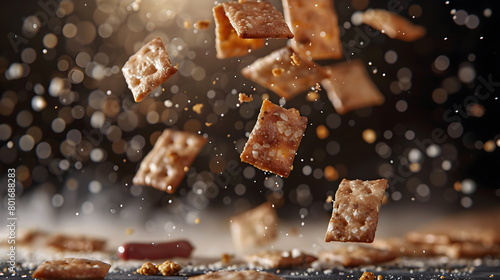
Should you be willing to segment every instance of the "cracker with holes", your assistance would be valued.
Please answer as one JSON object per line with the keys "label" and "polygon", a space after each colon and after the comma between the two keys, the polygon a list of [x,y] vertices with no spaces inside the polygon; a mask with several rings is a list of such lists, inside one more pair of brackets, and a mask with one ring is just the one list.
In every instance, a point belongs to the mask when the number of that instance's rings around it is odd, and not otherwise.
{"label": "cracker with holes", "polygon": [[230,220],[230,226],[231,234],[235,247],[239,250],[244,250],[265,245],[273,241],[277,238],[277,225],[278,219],[276,211],[270,203],[264,203],[256,207],[233,217]]}
{"label": "cracker with holes", "polygon": [[249,267],[257,267],[266,269],[287,268],[291,268],[306,267],[318,259],[316,257],[305,253],[297,249],[294,249],[289,251],[267,251],[249,255],[245,256],[245,260],[247,261]]}
{"label": "cracker with holes", "polygon": [[221,271],[209,272],[205,274],[194,276],[189,277],[188,280],[285,280],[285,278],[279,276],[271,273],[253,270],[242,270],[238,271]]}
{"label": "cracker with holes", "polygon": [[357,109],[384,104],[385,98],[371,79],[361,60],[351,60],[353,61],[340,63],[330,66],[326,66],[325,68],[328,74],[328,78],[323,80],[321,84],[326,91],[329,99],[335,108],[337,113],[341,115]]}
{"label": "cracker with holes", "polygon": [[342,57],[342,48],[338,24],[338,17],[331,0],[283,0],[283,8],[286,22],[294,34],[294,38],[289,41],[292,48],[302,56],[311,60],[320,59],[338,59]]}
{"label": "cracker with holes", "polygon": [[368,181],[343,179],[336,193],[331,217],[325,237],[326,242],[334,241],[349,242],[360,242],[371,243],[374,239],[378,221],[379,211],[388,184],[386,179],[381,179]]}
{"label": "cracker with holes", "polygon": [[141,100],[166,81],[177,72],[177,67],[171,64],[169,56],[161,39],[162,38],[157,37],[142,47],[138,52],[131,56],[122,68],[122,72],[130,90],[132,91],[135,101],[140,102]]}
{"label": "cracker with holes", "polygon": [[[290,99],[302,92],[305,92],[317,83],[328,77],[326,71],[320,66],[307,59],[302,59],[294,53],[293,49],[289,47],[285,47],[277,50],[266,56],[258,59],[248,66],[241,70],[242,75],[246,78],[274,92],[285,99]],[[279,68],[279,76],[274,72]]]}
{"label": "cracker with holes", "polygon": [[80,258],[63,258],[65,259],[53,260],[49,260],[44,262],[36,268],[32,275],[33,278],[40,279],[104,279],[108,272],[111,266],[110,264],[97,260],[92,260]]}
{"label": "cracker with holes", "polygon": [[228,18],[222,4],[219,4],[213,8],[213,13],[215,21],[215,35],[216,58],[223,59],[233,57],[244,56],[253,50],[263,47],[265,43],[265,39],[244,39],[239,37]]}
{"label": "cracker with holes", "polygon": [[332,267],[337,265],[341,265],[345,267],[353,267],[371,265],[376,265],[394,260],[399,257],[399,254],[393,251],[376,248],[370,246],[350,245],[348,246],[342,246],[331,250],[318,252],[318,260],[322,267]]}
{"label": "cracker with holes", "polygon": [[398,39],[404,41],[414,41],[422,37],[426,34],[426,30],[424,27],[414,24],[402,16],[395,13],[380,9],[369,9],[361,14],[362,22],[380,31],[385,34],[389,37],[394,39]]}
{"label": "cracker with holes", "polygon": [[187,171],[196,157],[207,142],[206,138],[193,133],[173,130],[174,129],[165,129],[156,142],[153,148],[144,159],[141,163],[139,168],[133,179],[133,184],[151,186],[159,190],[169,193],[174,193],[176,189],[184,177]]}
{"label": "cracker with holes", "polygon": [[248,163],[264,171],[268,171],[287,178],[293,168],[293,163],[295,155],[302,138],[307,125],[307,117],[300,116],[299,111],[293,108],[287,109],[274,104],[266,99],[262,104],[258,119],[240,156],[241,161]]}

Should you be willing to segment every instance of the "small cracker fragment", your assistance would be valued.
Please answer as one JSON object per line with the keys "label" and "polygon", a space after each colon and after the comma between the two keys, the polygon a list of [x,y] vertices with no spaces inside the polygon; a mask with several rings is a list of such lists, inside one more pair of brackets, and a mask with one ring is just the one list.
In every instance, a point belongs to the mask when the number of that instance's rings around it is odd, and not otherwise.
{"label": "small cracker fragment", "polygon": [[168,193],[174,193],[176,189],[184,177],[188,169],[198,154],[207,142],[206,138],[193,133],[173,130],[174,129],[165,129],[158,139],[153,148],[141,163],[139,168],[133,179],[133,183],[137,185],[145,185],[150,186]]}
{"label": "small cracker fragment", "polygon": [[264,171],[268,171],[287,178],[293,168],[293,163],[295,155],[302,138],[307,125],[307,117],[300,116],[299,111],[293,108],[287,109],[274,104],[267,99],[263,101],[257,121],[240,156],[241,161],[248,163]]}
{"label": "small cracker fragment", "polygon": [[270,3],[267,1],[246,1],[242,2],[226,2],[222,4],[226,14],[232,26],[240,38],[247,39],[264,39],[268,38],[281,39],[290,39],[294,36],[285,21],[282,14]]}
{"label": "small cracker fragment", "polygon": [[362,13],[362,22],[380,31],[385,34],[389,37],[394,39],[398,39],[404,41],[414,41],[422,37],[426,34],[426,30],[424,27],[414,24],[405,18],[398,14],[381,9],[370,9]]}
{"label": "small cracker fragment", "polygon": [[213,8],[213,12],[215,23],[216,39],[215,37],[216,56],[218,59],[222,59],[246,55],[253,50],[263,47],[265,43],[265,39],[245,39],[239,38],[235,30],[232,26],[221,3]]}
{"label": "small cracker fragment", "polygon": [[314,256],[304,253],[297,249],[294,249],[290,251],[267,251],[255,254],[245,256],[245,260],[247,261],[249,267],[261,267],[265,269],[288,268],[294,268],[310,266],[309,265],[318,259]]}
{"label": "small cracker fragment", "polygon": [[62,258],[64,259],[50,260],[44,262],[36,268],[32,275],[33,278],[42,279],[104,279],[108,272],[111,266],[110,264],[97,260],[92,260],[81,258]]}
{"label": "small cracker fragment", "polygon": [[380,249],[369,246],[353,245],[343,246],[331,250],[319,252],[318,259],[322,267],[330,267],[338,265],[341,265],[345,267],[353,267],[371,265],[375,265],[394,260],[399,257],[399,254],[389,250]]}
{"label": "small cracker fragment", "polygon": [[194,23],[193,27],[198,30],[202,30],[207,29],[210,25],[210,21],[208,20],[199,20]]}
{"label": "small cracker fragment", "polygon": [[375,280],[376,276],[371,272],[366,271],[360,276],[359,280]]}
{"label": "small cracker fragment", "polygon": [[196,276],[189,277],[188,280],[285,280],[285,278],[279,276],[271,273],[253,270],[243,270],[239,271],[221,271],[211,272],[204,274]]}
{"label": "small cracker fragment", "polygon": [[230,227],[232,239],[234,244],[237,249],[242,250],[262,246],[271,242],[277,238],[277,227],[278,217],[276,212],[271,203],[266,202],[254,208],[235,216],[230,219]]}
{"label": "small cracker fragment", "polygon": [[253,97],[252,94],[248,95],[244,93],[239,93],[239,99],[238,97],[240,103],[249,102],[253,101]]}
{"label": "small cracker fragment", "polygon": [[151,92],[162,84],[177,72],[177,67],[171,64],[169,56],[161,39],[162,38],[157,37],[146,44],[136,53],[129,58],[122,68],[122,72],[130,90],[132,91],[135,101],[139,102]]}
{"label": "small cracker fragment", "polygon": [[[292,63],[292,58],[293,50],[289,47],[285,47],[277,50],[266,56],[258,59],[248,66],[242,69],[241,72],[244,77],[274,92],[285,99],[290,99],[300,93],[305,91],[317,83],[328,77],[327,72],[320,66],[306,59],[300,59],[300,64]],[[283,69],[282,73],[277,76],[272,75],[272,70],[279,68]]]}
{"label": "small cracker fragment", "polygon": [[338,17],[331,0],[283,0],[283,7],[285,19],[295,36],[290,42],[291,47],[302,56],[310,60],[323,59],[338,59],[342,57],[342,45],[340,39],[340,34],[338,24]]}
{"label": "small cracker fragment", "polygon": [[142,264],[142,266],[136,270],[136,272],[142,275],[155,275],[159,273],[159,271],[158,267],[154,264],[150,262],[145,262],[147,263]]}
{"label": "small cracker fragment", "polygon": [[330,77],[326,78],[321,83],[327,93],[328,97],[335,108],[338,114],[345,114],[353,110],[359,109],[367,107],[380,105],[384,103],[385,98],[370,78],[361,60],[351,60],[353,61],[340,63],[330,66],[326,66],[325,68]]}
{"label": "small cracker fragment", "polygon": [[379,209],[381,205],[384,194],[388,186],[386,179],[382,179],[369,181],[343,179],[335,195],[335,200],[332,211],[332,216],[329,223],[325,238],[326,242],[334,241],[349,242],[362,242],[371,243],[374,239],[378,221]]}
{"label": "small cracker fragment", "polygon": [[204,104],[200,103],[193,105],[193,108],[192,108],[194,112],[198,113],[196,114],[200,114],[202,113],[202,109],[204,106]]}

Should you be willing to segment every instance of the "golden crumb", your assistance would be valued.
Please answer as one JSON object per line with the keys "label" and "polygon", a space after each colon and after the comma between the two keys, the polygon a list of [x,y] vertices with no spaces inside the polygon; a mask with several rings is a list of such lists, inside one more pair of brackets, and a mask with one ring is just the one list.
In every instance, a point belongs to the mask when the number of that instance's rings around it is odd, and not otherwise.
{"label": "golden crumb", "polygon": [[324,125],[318,125],[316,128],[316,133],[318,138],[320,139],[324,139],[328,138],[329,134],[329,132],[328,128]]}
{"label": "golden crumb", "polygon": [[293,53],[292,54],[291,56],[290,56],[292,64],[293,65],[299,66],[301,62],[300,59],[300,58],[297,54]]}
{"label": "golden crumb", "polygon": [[182,268],[180,265],[174,262],[168,260],[157,266],[158,269],[163,276],[170,276],[177,275]]}
{"label": "golden crumb", "polygon": [[221,256],[221,263],[224,265],[230,265],[232,261],[233,256],[231,254],[223,253]]}
{"label": "golden crumb", "polygon": [[375,280],[375,275],[371,272],[364,272],[360,278],[358,279],[361,280]]}
{"label": "golden crumb", "polygon": [[273,76],[277,77],[281,75],[283,75],[281,74],[285,71],[284,70],[283,68],[273,68],[272,71]]}
{"label": "golden crumb", "polygon": [[209,127],[213,125],[213,123],[209,122],[205,122],[205,126]]}
{"label": "golden crumb", "polygon": [[137,273],[144,275],[155,275],[159,273],[159,270],[156,265],[150,262],[145,262],[138,270],[137,268]]}
{"label": "golden crumb", "polygon": [[332,203],[333,201],[333,196],[331,195],[329,195],[326,200],[325,202],[328,203]]}
{"label": "golden crumb", "polygon": [[312,102],[318,100],[320,96],[318,92],[312,91],[311,91],[307,93],[306,98],[307,101]]}
{"label": "golden crumb", "polygon": [[382,275],[378,275],[377,278],[377,280],[383,280],[384,279]]}
{"label": "golden crumb", "polygon": [[190,29],[191,27],[191,21],[187,20],[185,20],[184,23],[184,28],[186,29]]}
{"label": "golden crumb", "polygon": [[239,93],[239,102],[242,103],[246,102],[250,102],[254,99],[253,98],[252,94],[248,95],[247,95],[244,93]]}
{"label": "golden crumb", "polygon": [[440,276],[440,279],[445,279],[445,276]]}
{"label": "golden crumb", "polygon": [[194,23],[193,27],[198,30],[205,29],[209,28],[210,22],[209,20],[198,20],[198,21]]}
{"label": "golden crumb", "polygon": [[136,231],[132,228],[128,228],[125,230],[125,234],[127,235],[131,235]]}
{"label": "golden crumb", "polygon": [[[324,177],[329,181],[334,181],[338,179],[339,177],[338,171],[332,166],[326,166],[324,169]],[[333,201],[332,200],[331,196],[329,196],[330,200],[329,202]]]}
{"label": "golden crumb", "polygon": [[375,131],[371,129],[366,129],[362,132],[362,136],[363,140],[369,144],[371,144],[375,142],[377,138],[377,135]]}
{"label": "golden crumb", "polygon": [[201,114],[203,106],[205,106],[201,103],[197,104],[195,104],[192,109],[194,109],[192,110],[198,114]]}

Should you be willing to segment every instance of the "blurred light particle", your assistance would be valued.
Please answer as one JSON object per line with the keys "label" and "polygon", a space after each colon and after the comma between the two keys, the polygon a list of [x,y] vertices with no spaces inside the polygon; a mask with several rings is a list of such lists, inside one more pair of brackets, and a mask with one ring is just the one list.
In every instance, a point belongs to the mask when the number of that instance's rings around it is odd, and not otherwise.
{"label": "blurred light particle", "polygon": [[33,137],[31,135],[28,134],[22,135],[19,140],[19,148],[23,151],[27,152],[32,150],[34,146],[35,142]]}
{"label": "blurred light particle", "polygon": [[398,191],[393,191],[395,192],[391,193],[391,199],[394,201],[398,201],[402,199],[402,193]]}
{"label": "blurred light particle", "polygon": [[254,178],[256,173],[255,168],[251,167],[252,166],[248,166],[243,169],[243,176],[247,179],[252,179]]}
{"label": "blurred light particle", "polygon": [[334,167],[329,165],[324,168],[324,173],[323,171],[324,177],[325,179],[329,181],[333,181],[338,180],[339,176],[338,172],[337,171]]}
{"label": "blurred light particle", "polygon": [[430,158],[434,158],[438,157],[441,153],[441,149],[439,145],[435,144],[430,144],[426,149],[426,153]]}
{"label": "blurred light particle", "polygon": [[452,166],[451,161],[447,160],[444,160],[441,165],[441,167],[444,171],[448,171],[450,170]]}
{"label": "blurred light particle", "polygon": [[60,194],[56,194],[52,196],[51,203],[53,207],[57,208],[61,207],[64,203],[64,197]]}
{"label": "blurred light particle", "polygon": [[100,181],[96,180],[93,180],[89,182],[88,188],[91,194],[96,194],[100,193],[102,189],[102,185]]}
{"label": "blurred light particle", "polygon": [[97,32],[100,37],[103,38],[109,38],[113,33],[113,26],[106,22],[98,26]]}
{"label": "blurred light particle", "polygon": [[458,25],[464,25],[466,21],[467,16],[468,18],[468,13],[464,10],[458,10],[453,14],[453,18],[454,22]]}
{"label": "blurred light particle", "polygon": [[416,136],[414,131],[410,130],[407,130],[404,134],[405,138],[410,141],[416,138],[414,137]]}
{"label": "blurred light particle", "polygon": [[393,136],[393,132],[389,130],[385,130],[387,131],[384,131],[383,135],[386,140],[387,138],[387,140],[392,138]]}
{"label": "blurred light particle", "polygon": [[79,67],[84,68],[86,67],[91,60],[91,58],[89,54],[85,52],[79,52],[76,57],[75,60],[76,63]]}
{"label": "blurred light particle", "polygon": [[42,142],[37,145],[36,150],[37,157],[40,159],[45,159],[49,158],[52,153],[52,149],[50,145],[46,142]]}
{"label": "blurred light particle", "polygon": [[66,127],[66,125],[65,121],[61,118],[56,118],[52,121],[51,126],[51,128],[54,132],[59,133],[63,131]]}
{"label": "blurred light particle", "polygon": [[20,63],[15,62],[14,64],[13,62],[5,72],[5,76],[7,80],[12,80],[19,79],[23,77],[28,74],[26,70],[29,72],[29,69],[27,65]]}
{"label": "blurred light particle", "polygon": [[475,15],[470,15],[466,17],[465,22],[465,26],[470,29],[475,29],[479,26],[480,22],[479,17]]}
{"label": "blurred light particle", "polygon": [[29,64],[33,63],[36,60],[37,56],[36,51],[32,48],[25,48],[21,53],[21,59],[24,63]]}
{"label": "blurred light particle", "polygon": [[425,184],[419,184],[416,189],[416,194],[421,198],[426,198],[431,195],[430,188]]}
{"label": "blurred light particle", "polygon": [[51,49],[56,47],[58,43],[58,39],[56,35],[52,33],[49,33],[44,36],[42,41],[44,46],[47,48]]}
{"label": "blurred light particle", "polygon": [[68,89],[69,89],[70,85],[69,81],[66,79],[61,78],[57,77],[54,77],[51,81],[49,85],[48,91],[51,96],[55,97],[59,96],[63,93]]}
{"label": "blurred light particle", "polygon": [[434,102],[438,104],[442,104],[447,101],[448,97],[448,96],[447,92],[444,89],[440,88],[436,88],[432,93],[432,98]]}
{"label": "blurred light particle", "polygon": [[465,179],[461,182],[461,186],[460,191],[465,194],[471,194],[475,192],[477,188],[476,182],[470,179]]}
{"label": "blurred light particle", "polygon": [[37,34],[41,27],[41,23],[38,17],[34,15],[24,18],[22,29],[22,32],[25,37],[33,37]]}
{"label": "blurred light particle", "polygon": [[1,124],[0,125],[0,140],[5,141],[9,139],[11,137],[12,133],[12,128],[8,125],[10,124],[3,123]]}
{"label": "blurred light particle", "polygon": [[83,106],[79,105],[75,105],[71,110],[71,114],[74,119],[81,119],[85,115],[85,111]]}
{"label": "blurred light particle", "polygon": [[312,169],[309,165],[305,165],[304,167],[303,165],[302,172],[305,176],[307,176],[311,175],[312,171]]}
{"label": "blurred light particle", "polygon": [[117,122],[119,126],[123,131],[128,132],[132,131],[137,128],[139,120],[136,113],[132,111],[125,111],[121,113],[120,113],[118,117],[118,121]]}
{"label": "blurred light particle", "polygon": [[449,124],[447,128],[447,132],[450,137],[456,139],[462,136],[464,129],[461,123],[459,122],[453,122]]}
{"label": "blurred light particle", "polygon": [[472,207],[473,203],[473,200],[469,197],[466,196],[461,198],[460,202],[462,206],[462,207],[467,208],[468,208]]}
{"label": "blurred light particle", "polygon": [[483,147],[484,151],[489,152],[493,152],[496,148],[495,142],[492,140],[490,140],[486,142],[483,145]]}
{"label": "blurred light particle", "polygon": [[444,55],[440,55],[435,59],[434,64],[435,69],[436,69],[439,71],[444,71],[449,68],[450,62],[450,61],[448,57]]}
{"label": "blurred light particle", "polygon": [[485,109],[483,105],[476,103],[470,103],[472,104],[468,104],[466,108],[467,114],[472,117],[476,117],[478,118],[482,117],[485,113]]}
{"label": "blurred light particle", "polygon": [[397,62],[398,58],[398,57],[397,53],[393,50],[390,50],[386,52],[384,56],[385,60],[388,64],[393,64]]}
{"label": "blurred light particle", "polygon": [[491,17],[492,13],[492,10],[490,8],[486,8],[485,10],[484,8],[483,15],[483,16],[487,18]]}
{"label": "blurred light particle", "polygon": [[319,139],[324,139],[328,138],[329,134],[329,132],[328,128],[324,125],[318,125],[316,128],[316,134]]}
{"label": "blurred light particle", "polygon": [[72,38],[76,36],[78,30],[76,25],[72,23],[69,23],[65,24],[62,30],[63,35],[67,38]]}
{"label": "blurred light particle", "polygon": [[369,144],[371,144],[375,142],[377,138],[376,132],[374,130],[370,129],[366,129],[362,132],[362,136],[363,140]]}
{"label": "blurred light particle", "polygon": [[[82,45],[86,45],[90,44],[94,41],[96,34],[96,29],[92,22],[86,21],[81,21],[77,23],[76,28],[78,31],[75,36],[74,38],[78,43]],[[63,31],[64,33],[64,28]]]}
{"label": "blurred light particle", "polygon": [[16,119],[17,124],[21,127],[27,127],[31,125],[33,121],[33,115],[30,111],[26,110],[22,110],[17,114]]}
{"label": "blurred light particle", "polygon": [[326,146],[326,150],[329,155],[335,155],[339,153],[340,151],[340,145],[335,141],[330,141]]}
{"label": "blurred light particle", "polygon": [[380,157],[384,158],[388,158],[390,157],[392,153],[392,149],[385,143],[384,142],[380,142],[376,144],[375,149],[375,150]]}
{"label": "blurred light particle", "polygon": [[81,208],[82,212],[85,214],[90,214],[94,211],[94,207],[93,203],[89,201],[86,201],[82,203]]}
{"label": "blurred light particle", "polygon": [[421,151],[415,148],[413,149],[411,149],[408,154],[408,160],[413,163],[418,163],[423,161],[423,156]]}
{"label": "blurred light particle", "polygon": [[455,93],[459,91],[461,87],[461,84],[458,78],[453,76],[447,78],[442,81],[442,88],[447,92],[451,94]]}
{"label": "blurred light particle", "polygon": [[105,150],[104,150],[100,148],[95,148],[91,150],[90,155],[90,159],[94,162],[103,162],[106,158],[106,154]]}
{"label": "blurred light particle", "polygon": [[409,16],[413,18],[419,18],[422,14],[422,10],[421,6],[417,4],[414,4],[409,7],[408,12]]}
{"label": "blurred light particle", "polygon": [[84,73],[79,69],[75,68],[71,70],[70,71],[68,74],[68,79],[74,84],[78,84],[82,82],[84,78]]}
{"label": "blurred light particle", "polygon": [[341,124],[341,119],[339,115],[335,113],[331,113],[331,114],[327,116],[326,120],[326,124],[330,129],[334,129],[338,128]]}
{"label": "blurred light particle", "polygon": [[458,72],[458,76],[460,80],[464,83],[469,83],[473,82],[476,77],[476,72],[473,66],[469,63],[465,63],[461,64]]}

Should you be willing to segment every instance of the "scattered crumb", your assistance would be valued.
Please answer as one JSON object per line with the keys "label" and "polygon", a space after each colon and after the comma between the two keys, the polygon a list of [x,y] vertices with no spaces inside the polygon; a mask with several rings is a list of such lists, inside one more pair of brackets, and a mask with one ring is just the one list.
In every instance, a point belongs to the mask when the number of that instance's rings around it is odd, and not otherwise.
{"label": "scattered crumb", "polygon": [[166,261],[159,265],[157,267],[160,273],[164,276],[170,276],[177,275],[182,268],[179,264],[166,260],[168,261]]}
{"label": "scattered crumb", "polygon": [[205,126],[209,127],[213,125],[213,123],[207,122],[205,122]]}
{"label": "scattered crumb", "polygon": [[196,218],[194,222],[196,224],[200,224],[201,220],[200,218]]}
{"label": "scattered crumb", "polygon": [[155,275],[159,273],[159,270],[156,265],[150,262],[145,262],[138,270],[137,268],[137,273],[144,275]]}
{"label": "scattered crumb", "polygon": [[191,21],[187,20],[185,20],[184,23],[184,28],[186,29],[190,29],[191,27]]}
{"label": "scattered crumb", "polygon": [[127,235],[131,235],[134,234],[135,230],[132,228],[128,228],[125,230],[125,234]]}
{"label": "scattered crumb", "polygon": [[301,62],[299,56],[294,53],[293,52],[290,58],[291,58],[292,65],[294,65],[299,66]]}
{"label": "scattered crumb", "polygon": [[371,272],[364,272],[360,278],[358,279],[361,280],[375,280],[375,275]]}
{"label": "scattered crumb", "polygon": [[383,280],[384,279],[382,275],[378,275],[377,278],[377,280]]}
{"label": "scattered crumb", "polygon": [[445,276],[440,276],[440,279],[445,279]]}
{"label": "scattered crumb", "polygon": [[242,103],[246,102],[250,102],[254,99],[253,98],[252,94],[248,95],[247,95],[244,93],[239,93],[239,102]]}
{"label": "scattered crumb", "polygon": [[[338,171],[332,166],[326,166],[324,169],[324,178],[330,181],[334,181],[338,179],[339,177]],[[334,200],[333,199],[330,195],[329,197],[330,201],[326,201],[330,203]]]}
{"label": "scattered crumb", "polygon": [[313,102],[319,99],[319,93],[314,91],[309,91],[311,92],[308,92],[306,96],[306,100],[310,102]]}
{"label": "scattered crumb", "polygon": [[299,229],[296,227],[291,227],[290,230],[290,235],[294,236],[298,236],[299,234]]}
{"label": "scattered crumb", "polygon": [[205,106],[201,103],[197,104],[195,104],[192,109],[194,109],[192,110],[198,114],[201,114],[203,106]]}
{"label": "scattered crumb", "polygon": [[229,254],[225,253],[221,255],[221,263],[224,265],[230,265],[232,261],[233,256]]}
{"label": "scattered crumb", "polygon": [[320,139],[324,139],[328,138],[329,134],[329,132],[328,128],[324,125],[318,125],[316,129],[316,133],[318,138]]}
{"label": "scattered crumb", "polygon": [[284,71],[284,69],[282,68],[273,68],[272,71],[273,76],[277,77],[281,75]]}
{"label": "scattered crumb", "polygon": [[193,27],[198,30],[207,29],[209,27],[210,23],[210,21],[208,20],[198,20],[198,21],[194,23]]}

